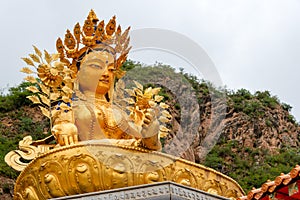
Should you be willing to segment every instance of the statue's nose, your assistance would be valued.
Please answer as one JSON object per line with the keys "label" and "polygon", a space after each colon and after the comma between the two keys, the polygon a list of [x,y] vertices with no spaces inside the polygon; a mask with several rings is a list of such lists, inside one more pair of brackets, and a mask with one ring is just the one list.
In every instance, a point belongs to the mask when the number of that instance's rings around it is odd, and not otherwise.
{"label": "statue's nose", "polygon": [[109,77],[107,73],[105,73],[102,75],[104,78],[108,78]]}
{"label": "statue's nose", "polygon": [[109,77],[108,72],[108,71],[109,70],[105,69],[102,75],[104,78],[108,78]]}

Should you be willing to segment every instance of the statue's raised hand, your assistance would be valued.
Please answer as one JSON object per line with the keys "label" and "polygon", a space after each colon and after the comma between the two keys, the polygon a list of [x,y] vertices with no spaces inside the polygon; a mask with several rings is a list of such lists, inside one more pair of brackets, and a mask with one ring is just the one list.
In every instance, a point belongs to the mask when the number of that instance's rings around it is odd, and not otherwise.
{"label": "statue's raised hand", "polygon": [[147,109],[147,111],[145,114],[144,118],[141,132],[142,138],[142,145],[147,148],[153,150],[157,150],[161,149],[161,145],[160,141],[158,137],[159,131],[159,123],[156,117],[155,111],[152,109]]}

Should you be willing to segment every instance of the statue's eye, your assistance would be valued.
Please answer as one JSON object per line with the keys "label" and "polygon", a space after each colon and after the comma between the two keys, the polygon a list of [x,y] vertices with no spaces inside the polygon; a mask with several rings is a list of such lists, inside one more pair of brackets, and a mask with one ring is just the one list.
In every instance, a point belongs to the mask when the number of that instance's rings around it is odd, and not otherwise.
{"label": "statue's eye", "polygon": [[96,64],[91,64],[88,66],[98,69],[103,69],[103,66]]}

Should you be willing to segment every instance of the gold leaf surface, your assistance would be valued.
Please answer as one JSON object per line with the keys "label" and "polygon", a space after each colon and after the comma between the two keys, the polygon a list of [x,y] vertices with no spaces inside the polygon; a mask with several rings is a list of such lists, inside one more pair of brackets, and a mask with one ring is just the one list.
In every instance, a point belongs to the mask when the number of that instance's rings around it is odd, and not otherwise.
{"label": "gold leaf surface", "polygon": [[159,137],[161,138],[165,138],[168,134],[168,132],[159,131]]}
{"label": "gold leaf surface", "polygon": [[70,94],[74,91],[72,89],[67,86],[64,86],[62,89],[63,92],[67,94]]}
{"label": "gold leaf surface", "polygon": [[168,118],[172,118],[172,114],[171,116],[170,113],[168,111],[164,110],[162,111],[162,115]]}
{"label": "gold leaf surface", "polygon": [[31,83],[37,83],[36,79],[32,76],[28,76],[23,79]]}
{"label": "gold leaf surface", "polygon": [[166,123],[170,121],[167,117],[163,116],[161,116],[159,117],[159,121],[162,121],[160,122]]}
{"label": "gold leaf surface", "polygon": [[139,83],[137,81],[133,81],[134,83],[137,87],[139,89],[143,91],[143,86]]}
{"label": "gold leaf surface", "polygon": [[43,84],[41,83],[38,84],[44,94],[48,95],[50,90],[50,89]]}
{"label": "gold leaf surface", "polygon": [[144,95],[152,97],[151,96],[153,95],[152,88],[153,87],[149,87],[145,89],[144,94]]}
{"label": "gold leaf surface", "polygon": [[48,97],[44,96],[46,95],[39,94],[39,96],[42,102],[48,106],[50,106],[50,99],[49,101]]}
{"label": "gold leaf surface", "polygon": [[156,88],[153,88],[152,91],[153,95],[157,95],[161,89],[160,87]]}
{"label": "gold leaf surface", "polygon": [[164,126],[162,125],[160,125],[159,129],[160,127],[160,131],[165,132],[169,132],[170,130]]}
{"label": "gold leaf surface", "polygon": [[70,102],[70,98],[66,96],[64,96],[63,95],[62,100],[66,103]]}
{"label": "gold leaf surface", "polygon": [[51,111],[51,117],[54,118],[58,116],[61,112],[60,110],[54,109],[52,110]]}
{"label": "gold leaf surface", "polygon": [[26,87],[26,89],[34,93],[40,92],[38,88],[34,86],[28,86],[30,87]]}
{"label": "gold leaf surface", "polygon": [[33,45],[34,50],[36,54],[40,57],[42,56],[42,54],[40,50],[35,46]]}
{"label": "gold leaf surface", "polygon": [[57,93],[51,93],[50,95],[50,99],[54,101],[58,99],[60,97],[60,93],[56,92]]}
{"label": "gold leaf surface", "polygon": [[58,61],[54,63],[54,67],[59,71],[63,71],[64,69],[65,63]]}
{"label": "gold leaf surface", "polygon": [[53,61],[55,61],[59,59],[60,55],[59,53],[54,53],[56,54],[52,54],[51,57]]}
{"label": "gold leaf surface", "polygon": [[135,96],[135,92],[131,89],[125,89],[126,92],[131,96]]}
{"label": "gold leaf surface", "polygon": [[155,95],[155,99],[153,99],[157,102],[158,102],[162,101],[164,97],[159,95]]}
{"label": "gold leaf surface", "polygon": [[19,71],[27,74],[30,74],[34,73],[31,69],[27,67],[24,67]]}
{"label": "gold leaf surface", "polygon": [[165,103],[161,102],[159,105],[160,107],[164,109],[169,108],[169,107],[170,106]]}
{"label": "gold leaf surface", "polygon": [[66,104],[67,103],[62,102],[59,106],[61,110],[66,111],[67,110],[71,110],[71,107]]}
{"label": "gold leaf surface", "polygon": [[22,60],[26,62],[27,65],[35,66],[33,62],[30,58],[21,58]]}
{"label": "gold leaf surface", "polygon": [[52,60],[51,58],[51,55],[45,50],[44,49],[45,59],[48,64],[50,64]]}
{"label": "gold leaf surface", "polygon": [[40,104],[41,103],[39,99],[36,95],[33,95],[25,97],[27,98],[33,102],[35,104]]}
{"label": "gold leaf surface", "polygon": [[43,115],[49,118],[50,118],[50,114],[49,110],[41,106],[38,107],[41,109]]}
{"label": "gold leaf surface", "polygon": [[40,63],[40,60],[38,56],[34,54],[29,54],[29,55],[34,62]]}
{"label": "gold leaf surface", "polygon": [[124,98],[124,101],[128,103],[129,104],[135,104],[135,101],[131,98]]}

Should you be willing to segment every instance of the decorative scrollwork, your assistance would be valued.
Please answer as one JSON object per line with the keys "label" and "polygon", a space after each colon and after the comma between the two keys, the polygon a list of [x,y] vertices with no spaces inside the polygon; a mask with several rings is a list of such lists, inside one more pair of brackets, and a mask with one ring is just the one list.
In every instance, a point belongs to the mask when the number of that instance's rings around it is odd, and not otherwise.
{"label": "decorative scrollwork", "polygon": [[19,143],[19,150],[10,151],[5,157],[5,162],[14,169],[18,171],[22,171],[27,166],[29,161],[33,160],[35,158],[39,155],[53,148],[56,145],[48,144],[44,143],[47,142],[51,137],[45,138],[47,139],[37,141],[33,141],[31,136],[25,136]]}

